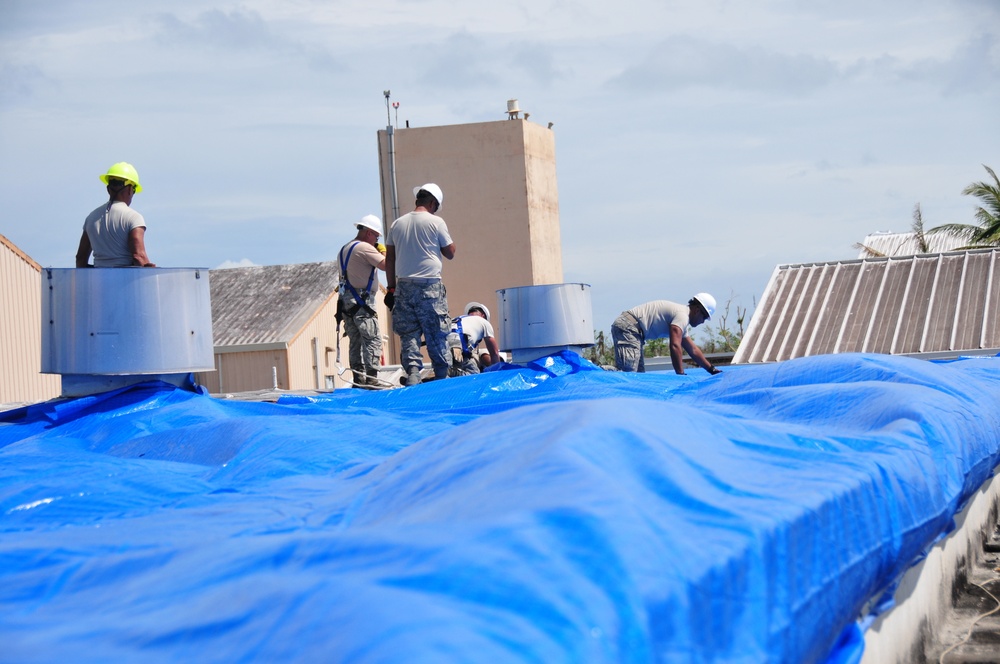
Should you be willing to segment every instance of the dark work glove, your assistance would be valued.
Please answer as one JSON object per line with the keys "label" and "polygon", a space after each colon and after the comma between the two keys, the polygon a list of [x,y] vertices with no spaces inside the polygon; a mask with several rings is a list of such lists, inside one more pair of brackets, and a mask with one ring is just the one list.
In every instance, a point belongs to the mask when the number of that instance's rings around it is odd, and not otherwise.
{"label": "dark work glove", "polygon": [[384,303],[388,310],[392,311],[395,301],[394,293],[394,289],[389,289],[386,293],[384,297]]}
{"label": "dark work glove", "polygon": [[722,371],[716,367],[712,366],[709,370],[710,375],[714,375],[722,373]]}

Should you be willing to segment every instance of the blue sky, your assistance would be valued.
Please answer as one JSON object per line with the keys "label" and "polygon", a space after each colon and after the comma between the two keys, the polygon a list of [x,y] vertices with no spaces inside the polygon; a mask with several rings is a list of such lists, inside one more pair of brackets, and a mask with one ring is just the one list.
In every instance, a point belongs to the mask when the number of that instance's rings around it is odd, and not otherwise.
{"label": "blue sky", "polygon": [[[920,202],[926,225],[973,221],[974,200],[959,193],[969,183],[987,178],[983,163],[1000,169],[1000,3],[996,0],[837,0],[569,2],[546,0],[464,3],[427,0],[106,2],[0,0],[0,231],[44,266],[71,267],[83,219],[105,196],[97,176],[117,160],[135,164],[145,189],[132,203],[147,219],[149,256],[161,266],[217,266],[228,263],[274,264],[328,260],[350,232],[349,222],[379,209],[376,132],[387,124],[383,89],[400,103],[399,121],[424,126],[502,120],[509,97],[556,133],[565,281],[591,283],[596,327],[608,330],[617,312],[653,298],[683,300],[702,289],[751,309],[778,264],[855,258],[852,244],[877,230],[908,231],[914,205]],[[462,222],[445,216],[454,232]]]}

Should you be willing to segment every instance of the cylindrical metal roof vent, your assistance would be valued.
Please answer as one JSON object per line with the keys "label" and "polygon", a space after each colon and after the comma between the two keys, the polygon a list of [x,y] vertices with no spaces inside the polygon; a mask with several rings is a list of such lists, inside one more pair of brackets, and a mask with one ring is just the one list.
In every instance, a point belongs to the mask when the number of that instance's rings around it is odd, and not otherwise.
{"label": "cylindrical metal roof vent", "polygon": [[46,268],[42,276],[42,373],[63,374],[66,395],[66,376],[156,376],[214,370],[209,271],[204,268],[111,268],[65,269]]}
{"label": "cylindrical metal roof vent", "polygon": [[594,332],[590,288],[589,284],[571,283],[567,284],[539,285],[497,290],[499,335],[503,350],[511,350],[513,362],[526,362],[564,350],[571,350],[579,354],[585,348],[594,345]]}

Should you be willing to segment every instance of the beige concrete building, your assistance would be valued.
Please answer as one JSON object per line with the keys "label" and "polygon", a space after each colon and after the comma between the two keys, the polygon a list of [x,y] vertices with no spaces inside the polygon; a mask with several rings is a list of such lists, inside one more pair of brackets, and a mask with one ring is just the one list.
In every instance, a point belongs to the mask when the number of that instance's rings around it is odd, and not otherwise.
{"label": "beige concrete building", "polygon": [[61,376],[41,373],[41,266],[19,249],[7,238],[0,234],[0,404],[32,403],[58,397],[61,393]]}
{"label": "beige concrete building", "polygon": [[[439,214],[447,223],[457,249],[454,261],[444,261],[443,275],[452,316],[460,315],[466,301],[481,301],[495,311],[497,289],[563,282],[554,132],[528,120],[517,119],[461,125],[394,129],[395,182],[398,194],[398,213],[393,213],[388,132],[378,131],[384,218],[390,221],[414,209],[413,188],[431,181],[442,187],[445,201]],[[398,338],[392,335],[390,362],[398,363]]]}

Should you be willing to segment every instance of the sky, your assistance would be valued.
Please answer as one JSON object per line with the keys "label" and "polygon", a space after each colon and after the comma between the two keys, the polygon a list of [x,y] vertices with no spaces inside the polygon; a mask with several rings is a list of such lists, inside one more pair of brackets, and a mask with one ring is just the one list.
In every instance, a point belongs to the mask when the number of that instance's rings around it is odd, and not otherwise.
{"label": "sky", "polygon": [[[72,267],[84,217],[107,198],[98,176],[119,160],[135,164],[144,188],[132,204],[147,219],[147,253],[160,266],[215,267],[330,261],[363,214],[381,214],[376,132],[388,124],[384,90],[399,104],[398,121],[416,127],[504,120],[508,98],[555,132],[564,280],[591,284],[595,328],[607,330],[620,311],[652,299],[685,300],[699,290],[714,293],[731,329],[740,312],[752,312],[777,265],[857,258],[855,244],[874,231],[908,231],[918,203],[926,226],[974,222],[975,199],[960,194],[968,184],[989,179],[983,164],[1000,170],[1000,0],[761,0],[751,3],[722,0],[507,0],[493,3],[428,0],[134,1],[0,0],[0,232],[43,266]],[[450,218],[441,210],[456,238],[463,220]]]}

